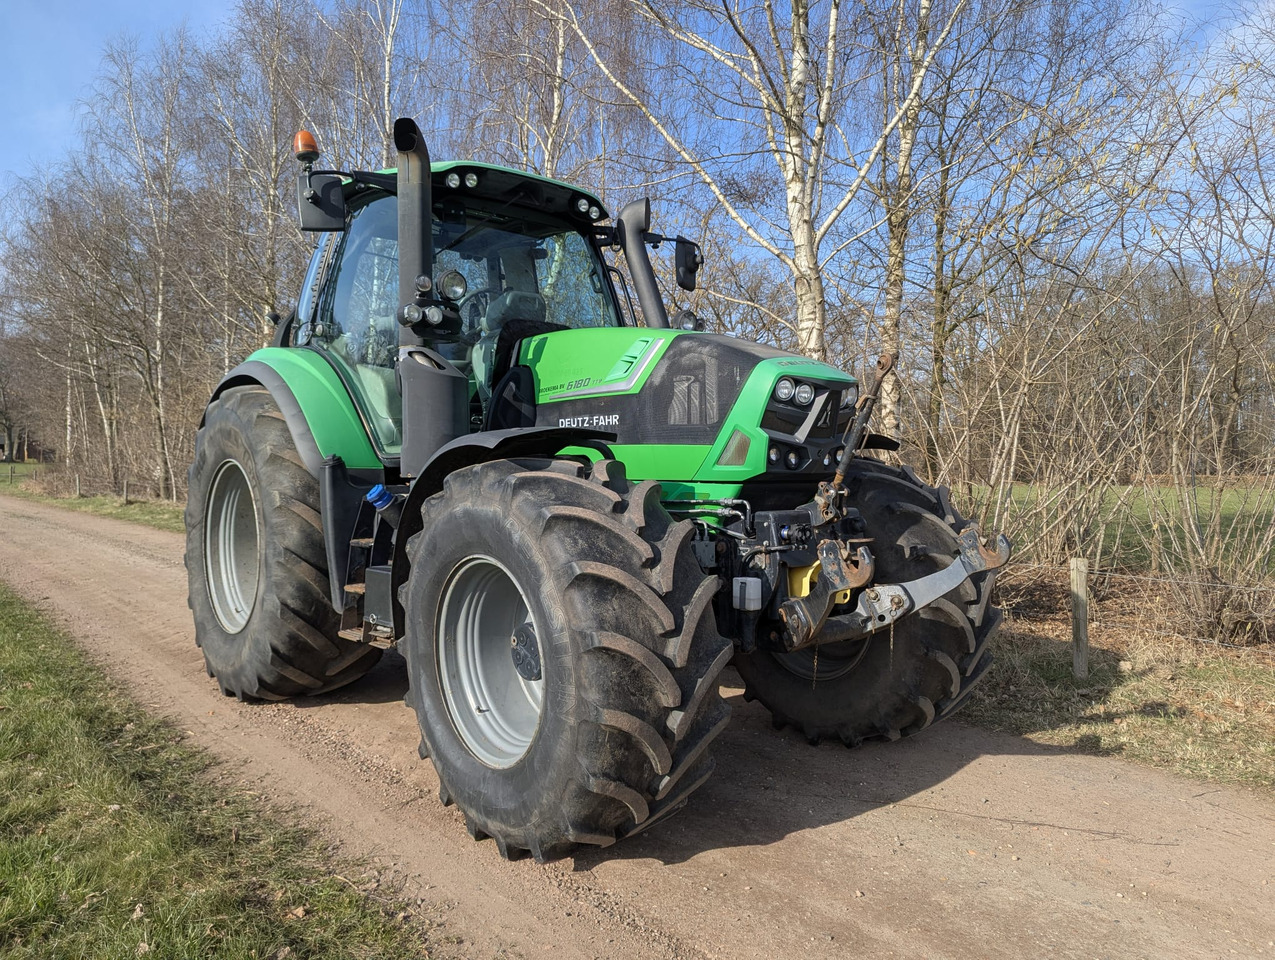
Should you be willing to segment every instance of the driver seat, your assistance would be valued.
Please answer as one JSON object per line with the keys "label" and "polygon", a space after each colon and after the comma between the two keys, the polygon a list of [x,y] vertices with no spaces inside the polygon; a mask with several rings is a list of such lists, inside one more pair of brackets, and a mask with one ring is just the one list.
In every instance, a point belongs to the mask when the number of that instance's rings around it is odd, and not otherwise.
{"label": "driver seat", "polygon": [[543,297],[536,293],[517,290],[506,290],[491,301],[480,323],[482,333],[472,352],[473,373],[482,404],[486,408],[494,387],[493,378],[496,372],[497,349],[501,332],[506,324],[516,320],[539,324],[544,324],[546,315],[546,306]]}

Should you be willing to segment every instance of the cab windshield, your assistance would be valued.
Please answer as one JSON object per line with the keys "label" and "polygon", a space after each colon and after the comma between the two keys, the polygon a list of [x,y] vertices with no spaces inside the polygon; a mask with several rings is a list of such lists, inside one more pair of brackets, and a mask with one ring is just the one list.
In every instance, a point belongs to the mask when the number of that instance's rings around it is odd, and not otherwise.
{"label": "cab windshield", "polygon": [[[470,378],[474,404],[473,420],[478,423],[501,371],[496,370],[496,346],[502,330],[514,323],[520,335],[556,329],[623,325],[601,257],[592,243],[573,226],[551,218],[540,219],[524,210],[449,207],[433,225],[435,289],[446,275],[456,272],[465,282],[447,284],[463,321],[459,339],[438,345],[441,351]],[[305,329],[306,342],[325,351],[347,375],[383,452],[395,454],[401,442],[401,401],[394,382],[393,367],[397,355],[398,257],[396,197],[383,195],[352,211],[347,229],[339,238],[312,324]]]}

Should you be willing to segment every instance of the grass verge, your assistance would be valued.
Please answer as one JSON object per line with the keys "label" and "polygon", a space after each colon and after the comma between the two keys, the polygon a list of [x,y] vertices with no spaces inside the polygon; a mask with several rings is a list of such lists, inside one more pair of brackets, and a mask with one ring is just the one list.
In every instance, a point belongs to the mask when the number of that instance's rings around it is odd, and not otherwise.
{"label": "grass verge", "polygon": [[30,490],[21,485],[8,485],[0,476],[0,495],[8,495],[36,502],[88,513],[95,515],[130,521],[165,531],[180,532],[185,530],[183,518],[184,505],[165,501],[133,500],[126,505],[121,498],[109,496],[73,497],[58,497]]}
{"label": "grass verge", "polygon": [[1069,626],[1064,616],[1033,622],[1011,621],[997,640],[994,665],[961,714],[961,720],[1090,754],[1118,756],[1198,779],[1266,787],[1275,786],[1275,658],[1269,649],[1231,649],[1138,632],[1135,628],[1111,627],[1091,630],[1088,679],[1080,680],[1073,676]]}
{"label": "grass verge", "polygon": [[182,735],[165,723],[149,717],[127,699],[39,614],[0,584],[0,940],[5,958],[99,957],[122,958],[354,958],[427,956],[423,928],[408,923],[404,906],[370,893],[377,881],[354,866],[333,862],[324,843],[263,809],[247,794],[212,777],[208,757],[182,743]]}
{"label": "grass verge", "polygon": [[40,463],[12,461],[14,462],[0,462],[0,481],[7,483],[11,475],[19,479],[25,478],[37,472],[42,467]]}

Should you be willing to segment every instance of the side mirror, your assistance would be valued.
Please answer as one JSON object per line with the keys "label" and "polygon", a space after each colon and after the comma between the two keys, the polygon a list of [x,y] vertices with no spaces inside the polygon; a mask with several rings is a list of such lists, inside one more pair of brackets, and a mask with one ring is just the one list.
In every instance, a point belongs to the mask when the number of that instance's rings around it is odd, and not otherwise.
{"label": "side mirror", "polygon": [[344,229],[346,213],[341,177],[333,173],[312,173],[313,164],[321,155],[314,136],[306,130],[301,130],[294,136],[293,147],[294,156],[304,166],[298,178],[298,211],[300,227],[303,231],[320,232],[338,231]]}
{"label": "side mirror", "polygon": [[299,175],[297,189],[298,214],[301,230],[314,232],[337,231],[345,229],[346,209],[341,176],[334,174],[314,174],[306,170]]}
{"label": "side mirror", "polygon": [[675,253],[676,277],[678,286],[687,291],[695,291],[697,283],[697,273],[704,261],[698,244],[680,236],[676,238]]}

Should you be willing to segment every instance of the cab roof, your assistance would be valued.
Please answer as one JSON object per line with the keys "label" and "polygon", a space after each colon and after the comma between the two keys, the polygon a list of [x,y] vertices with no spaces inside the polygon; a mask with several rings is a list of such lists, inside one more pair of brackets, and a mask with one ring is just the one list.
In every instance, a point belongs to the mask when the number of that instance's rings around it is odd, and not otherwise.
{"label": "cab roof", "polygon": [[[580,187],[533,173],[503,166],[473,161],[452,160],[431,163],[432,190],[435,202],[449,196],[459,197],[475,196],[484,200],[535,208],[549,213],[578,217],[576,204],[581,197],[600,210],[600,215],[589,219],[599,221],[611,216],[603,203],[593,192]],[[389,168],[365,176],[365,181],[393,193],[396,168]],[[450,188],[446,182],[447,173],[459,174],[460,186]],[[478,183],[473,187],[465,186],[465,176],[470,173],[477,175]],[[363,179],[356,173],[355,181]]]}

